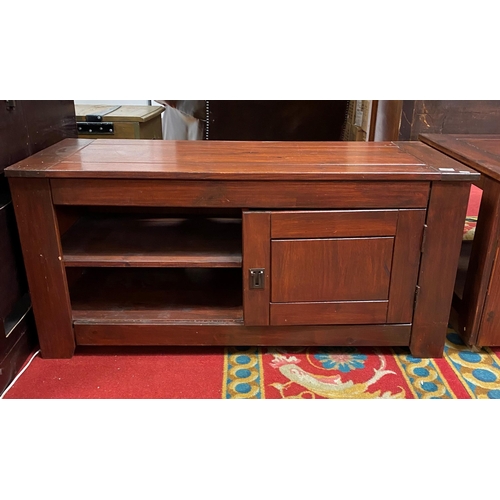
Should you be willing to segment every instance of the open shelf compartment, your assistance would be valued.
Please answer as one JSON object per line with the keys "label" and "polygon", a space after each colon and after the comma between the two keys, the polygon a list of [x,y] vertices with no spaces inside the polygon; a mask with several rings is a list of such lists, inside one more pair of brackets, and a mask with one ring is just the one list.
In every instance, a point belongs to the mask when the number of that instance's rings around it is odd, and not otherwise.
{"label": "open shelf compartment", "polygon": [[93,215],[82,217],[62,237],[63,260],[67,267],[237,267],[242,267],[242,237],[241,218],[216,218],[194,217],[185,218],[165,217],[152,217],[147,215],[124,216],[114,215],[103,216]]}
{"label": "open shelf compartment", "polygon": [[96,323],[119,324],[123,323],[154,324],[243,324],[242,289],[242,277],[240,269],[205,269],[177,268],[173,269],[131,268],[91,268],[85,270],[80,278],[74,281],[70,287],[70,293],[74,323]]}

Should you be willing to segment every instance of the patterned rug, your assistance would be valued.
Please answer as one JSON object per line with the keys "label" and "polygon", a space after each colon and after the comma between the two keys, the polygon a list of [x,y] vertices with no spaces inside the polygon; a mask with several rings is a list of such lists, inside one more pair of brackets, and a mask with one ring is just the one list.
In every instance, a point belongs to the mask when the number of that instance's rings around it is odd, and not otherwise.
{"label": "patterned rug", "polygon": [[6,399],[311,399],[500,399],[500,349],[468,349],[453,330],[449,330],[443,358],[421,359],[412,357],[406,348],[383,349],[367,348],[230,348],[226,349],[196,348],[122,349],[114,352],[88,349],[67,360],[43,360],[38,355],[5,395]]}
{"label": "patterned rug", "polygon": [[460,338],[453,330],[449,330],[443,359],[421,359],[412,357],[406,348],[386,349],[327,348],[321,349],[305,348],[293,350],[269,349],[233,349],[228,352],[226,362],[223,398],[273,398],[284,399],[310,398],[373,399],[377,398],[418,399],[484,399],[500,399],[500,349],[470,349],[465,347]]}

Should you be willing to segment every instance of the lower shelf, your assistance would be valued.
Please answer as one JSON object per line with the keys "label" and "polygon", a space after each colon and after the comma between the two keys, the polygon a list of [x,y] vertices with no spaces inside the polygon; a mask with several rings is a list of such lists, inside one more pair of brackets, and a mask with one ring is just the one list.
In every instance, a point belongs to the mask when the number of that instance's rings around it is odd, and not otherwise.
{"label": "lower shelf", "polygon": [[152,323],[165,324],[223,324],[231,325],[243,323],[242,293],[242,278],[240,269],[145,269],[100,268],[87,270],[70,288],[74,324],[108,323],[119,324],[123,323],[144,324]]}

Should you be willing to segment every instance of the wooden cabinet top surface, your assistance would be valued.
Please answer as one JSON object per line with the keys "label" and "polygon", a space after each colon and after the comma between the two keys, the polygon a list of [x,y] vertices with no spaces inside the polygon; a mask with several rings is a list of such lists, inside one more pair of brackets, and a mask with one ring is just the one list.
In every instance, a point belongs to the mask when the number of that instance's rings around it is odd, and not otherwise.
{"label": "wooden cabinet top surface", "polygon": [[480,175],[473,170],[420,142],[269,142],[247,141],[187,141],[80,139],[66,139],[59,143],[9,167],[5,172],[8,177],[84,178],[210,180],[392,180],[475,180]]}
{"label": "wooden cabinet top surface", "polygon": [[500,181],[500,134],[421,134],[419,137],[421,141],[431,146],[483,174]]}

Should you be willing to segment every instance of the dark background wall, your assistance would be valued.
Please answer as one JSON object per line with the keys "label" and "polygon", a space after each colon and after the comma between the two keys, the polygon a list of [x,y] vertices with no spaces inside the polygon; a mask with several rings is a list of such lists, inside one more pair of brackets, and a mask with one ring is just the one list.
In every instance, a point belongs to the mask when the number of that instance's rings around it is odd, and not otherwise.
{"label": "dark background wall", "polygon": [[0,393],[6,388],[18,372],[26,359],[37,345],[36,333],[32,316],[29,295],[8,184],[4,174],[5,168],[65,138],[77,136],[76,127],[74,101],[0,101]]}
{"label": "dark background wall", "polygon": [[417,140],[420,133],[437,133],[441,134],[452,133],[476,134],[491,133],[500,133],[500,101],[470,100],[417,100],[413,101],[403,101],[399,134],[399,140]]}
{"label": "dark background wall", "polygon": [[209,101],[209,140],[235,140],[290,141],[334,141],[341,140],[343,128],[347,111],[348,101],[334,100],[329,101],[313,100],[275,100],[227,101]]}

